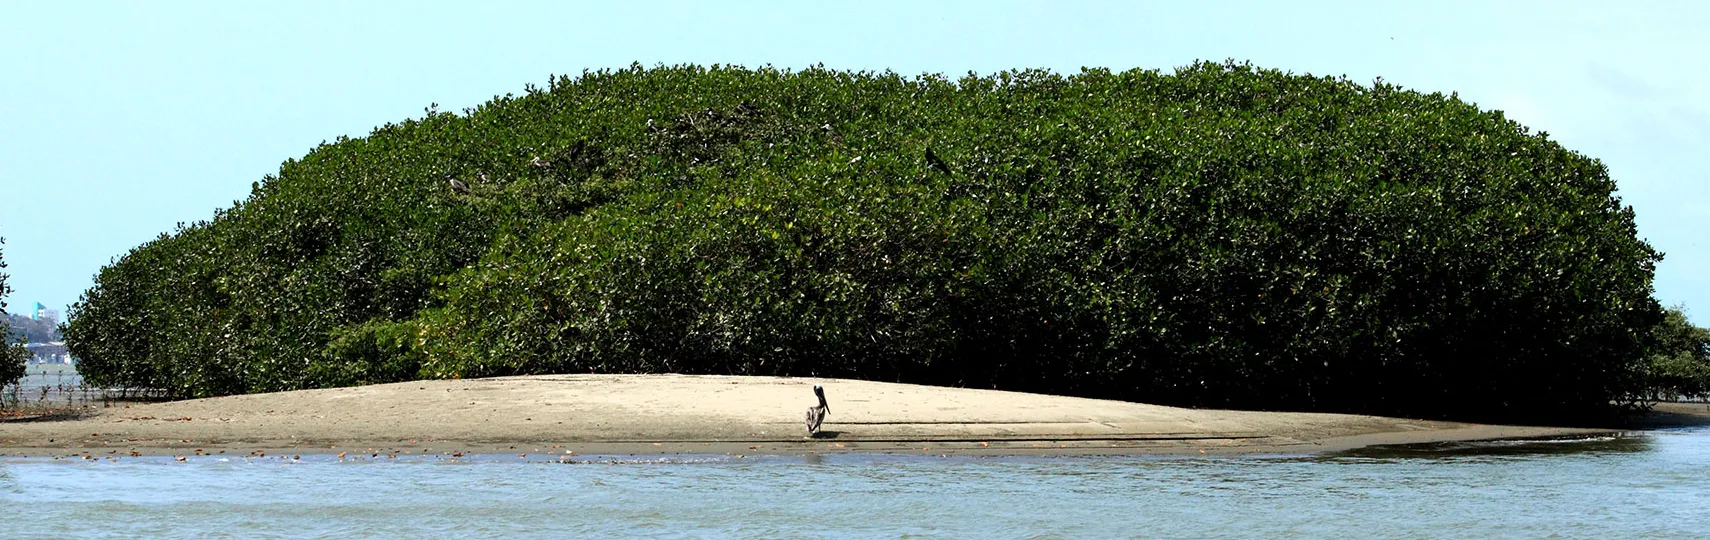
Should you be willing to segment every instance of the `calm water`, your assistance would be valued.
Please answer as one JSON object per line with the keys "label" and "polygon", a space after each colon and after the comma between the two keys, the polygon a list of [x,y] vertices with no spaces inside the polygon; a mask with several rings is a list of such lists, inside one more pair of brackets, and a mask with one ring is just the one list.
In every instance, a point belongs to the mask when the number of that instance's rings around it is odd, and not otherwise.
{"label": "calm water", "polygon": [[577,457],[576,465],[526,460],[513,455],[458,459],[423,457],[372,462],[340,462],[330,455],[300,460],[193,457],[183,464],[166,457],[90,462],[0,457],[0,538],[178,536],[488,536],[643,535],[689,537],[1362,537],[1577,537],[1581,538],[1702,537],[1710,528],[1710,427],[1570,442],[1491,443],[1312,457],[1183,458],[1179,457],[1019,458],[921,457],[855,455],[748,458],[713,456],[663,458]]}

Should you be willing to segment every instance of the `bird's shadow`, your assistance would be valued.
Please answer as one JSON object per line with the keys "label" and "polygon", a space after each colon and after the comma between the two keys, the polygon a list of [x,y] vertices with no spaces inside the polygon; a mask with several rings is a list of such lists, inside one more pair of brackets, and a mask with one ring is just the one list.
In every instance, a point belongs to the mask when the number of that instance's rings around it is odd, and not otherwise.
{"label": "bird's shadow", "polygon": [[810,435],[810,439],[834,439],[841,435],[842,433],[838,431],[822,430],[814,434]]}

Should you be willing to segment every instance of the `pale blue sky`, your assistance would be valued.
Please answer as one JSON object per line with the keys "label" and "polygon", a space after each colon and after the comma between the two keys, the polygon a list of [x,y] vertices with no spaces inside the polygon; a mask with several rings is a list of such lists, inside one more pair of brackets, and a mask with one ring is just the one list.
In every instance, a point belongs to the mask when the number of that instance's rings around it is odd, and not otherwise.
{"label": "pale blue sky", "polygon": [[1368,81],[1377,76],[1416,90],[1449,92],[1512,117],[1608,164],[1625,200],[1636,208],[1642,236],[1668,255],[1657,271],[1657,297],[1666,304],[1686,304],[1698,324],[1710,324],[1710,260],[1700,239],[1710,226],[1710,70],[1702,55],[1710,49],[1710,8],[1705,3],[1419,2],[1400,7],[1384,2],[913,2],[828,2],[724,3],[415,2],[141,3],[11,2],[0,4],[0,230],[15,289],[9,308],[20,313],[35,301],[61,308],[75,301],[104,263],[181,222],[203,219],[247,194],[250,184],[321,142],[341,135],[364,136],[375,126],[420,115],[430,102],[452,112],[545,80],[551,74],[641,64],[716,63],[950,73],[1041,67],[1070,73],[1084,66],[1168,69],[1202,59],[1240,58],[1267,67]]}

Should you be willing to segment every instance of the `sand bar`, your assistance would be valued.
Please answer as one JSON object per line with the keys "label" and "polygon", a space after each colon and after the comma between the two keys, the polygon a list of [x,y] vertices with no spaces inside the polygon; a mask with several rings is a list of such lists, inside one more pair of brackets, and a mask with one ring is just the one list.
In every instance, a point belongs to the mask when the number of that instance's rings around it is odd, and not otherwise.
{"label": "sand bar", "polygon": [[[699,453],[760,455],[853,452],[998,455],[1083,454],[1307,454],[1379,445],[1492,439],[1596,435],[1610,430],[1490,425],[1353,415],[1188,409],[1126,402],[1009,392],[835,379],[665,375],[554,375],[416,382],[93,408],[74,416],[0,421],[0,456],[132,455],[389,454],[511,453],[543,455],[660,454]],[[816,383],[825,387],[831,407],[821,438],[808,439],[802,422]]]}

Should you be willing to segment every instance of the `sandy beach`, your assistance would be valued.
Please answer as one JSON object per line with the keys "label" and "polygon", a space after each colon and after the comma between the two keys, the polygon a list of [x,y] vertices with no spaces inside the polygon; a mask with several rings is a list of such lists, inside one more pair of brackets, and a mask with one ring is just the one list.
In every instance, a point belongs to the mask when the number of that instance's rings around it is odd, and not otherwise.
{"label": "sandy beach", "polygon": [[[416,382],[93,408],[79,414],[0,421],[0,455],[27,456],[370,454],[510,453],[548,455],[655,454],[789,454],[855,452],[997,455],[1119,454],[1307,454],[1383,445],[1494,439],[1595,435],[1611,430],[1490,425],[1353,415],[1188,409],[1135,403],[1009,392],[834,379],[671,375],[554,375]],[[808,439],[802,420],[816,384],[825,386],[831,409],[820,437]],[[1660,407],[1658,413],[1703,419],[1710,410],[1701,404]]]}

